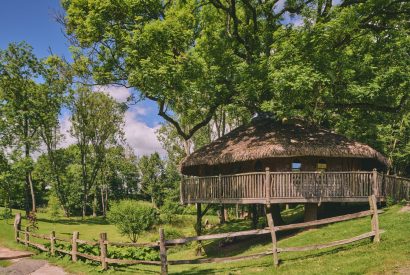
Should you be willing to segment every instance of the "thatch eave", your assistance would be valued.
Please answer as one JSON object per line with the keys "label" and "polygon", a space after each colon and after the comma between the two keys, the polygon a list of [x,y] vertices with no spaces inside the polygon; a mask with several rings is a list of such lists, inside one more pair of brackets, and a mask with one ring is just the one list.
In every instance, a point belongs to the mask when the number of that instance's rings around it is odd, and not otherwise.
{"label": "thatch eave", "polygon": [[208,145],[201,148],[194,152],[183,160],[180,167],[182,172],[190,167],[202,165],[215,165],[271,158],[283,158],[313,156],[315,157],[350,158],[358,158],[375,159],[385,166],[388,166],[388,161],[382,154],[369,146],[360,142],[354,141],[325,129],[299,123],[291,124],[280,123],[269,119],[263,120],[255,120],[249,125],[240,126],[226,135]]}

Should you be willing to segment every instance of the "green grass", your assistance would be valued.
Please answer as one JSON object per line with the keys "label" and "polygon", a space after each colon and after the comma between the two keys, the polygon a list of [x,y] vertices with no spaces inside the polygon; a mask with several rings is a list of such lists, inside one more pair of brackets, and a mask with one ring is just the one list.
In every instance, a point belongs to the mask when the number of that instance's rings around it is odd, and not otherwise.
{"label": "green grass", "polygon": [[[172,274],[316,274],[367,274],[390,272],[402,266],[410,266],[410,212],[399,212],[400,206],[394,206],[386,209],[384,213],[380,215],[380,227],[387,231],[382,236],[382,241],[378,244],[374,244],[367,240],[348,245],[315,251],[303,252],[290,252],[279,255],[281,262],[280,268],[274,269],[272,265],[272,257],[268,256],[257,260],[247,260],[230,263],[170,266],[168,271]],[[296,234],[292,231],[290,235],[280,235],[279,247],[296,246],[323,243],[335,240],[347,238],[370,231],[370,217],[334,224]],[[107,232],[110,240],[126,240],[117,233],[115,227],[106,223],[101,219],[62,219],[55,223],[51,223],[45,214],[39,213],[39,233],[48,233],[52,229],[66,237],[76,230],[80,232],[80,237],[84,239],[95,239],[99,232]],[[221,244],[221,240],[203,242],[208,257],[238,256],[265,251],[271,249],[270,236],[266,235],[255,238],[241,240],[230,244]],[[81,261],[75,264],[70,261],[68,257],[62,258],[48,258],[52,263],[62,266],[69,272],[83,274],[101,274],[100,267],[96,264],[86,264]],[[111,267],[108,273],[129,274],[158,274],[158,267],[136,265]],[[193,225],[196,217],[187,215],[176,219],[173,225],[167,225],[166,228],[172,227],[183,235],[193,235]],[[196,246],[193,244],[169,250],[169,259],[195,259],[194,251]],[[215,226],[207,232],[223,232],[250,229],[250,221],[231,221],[222,226]],[[0,236],[0,244],[11,247],[17,246],[12,239],[13,234],[11,225],[0,220]],[[145,234],[139,241],[151,240],[157,238],[157,230]],[[289,219],[300,218],[300,209],[292,209],[293,213],[288,212]],[[216,223],[216,217],[209,216],[210,223]],[[45,253],[34,256],[38,258],[48,257]]]}
{"label": "green grass", "polygon": [[13,263],[11,261],[7,260],[0,260],[0,267],[6,267],[11,265]]}

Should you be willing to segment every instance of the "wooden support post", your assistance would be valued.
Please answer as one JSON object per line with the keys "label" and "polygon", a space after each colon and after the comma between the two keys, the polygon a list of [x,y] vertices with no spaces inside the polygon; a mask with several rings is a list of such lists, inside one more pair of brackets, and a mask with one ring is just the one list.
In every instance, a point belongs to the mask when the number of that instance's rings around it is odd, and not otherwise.
{"label": "wooden support post", "polygon": [[180,204],[183,204],[185,200],[184,197],[184,175],[182,175],[180,183]]}
{"label": "wooden support post", "polygon": [[224,224],[225,222],[225,211],[224,204],[222,204],[220,205],[219,216],[219,220],[220,224]]}
{"label": "wooden support post", "polygon": [[55,256],[55,231],[52,231],[50,235],[50,254],[53,256]]}
{"label": "wooden support post", "polygon": [[161,270],[161,275],[167,275],[168,273],[167,253],[166,248],[165,241],[165,237],[164,230],[165,229],[161,228],[159,230],[160,249]]}
{"label": "wooden support post", "polygon": [[71,245],[72,245],[72,252],[71,250],[72,260],[74,262],[78,261],[77,260],[78,245],[77,240],[79,237],[79,233],[78,231],[74,231],[73,233]]}
{"label": "wooden support post", "polygon": [[197,236],[201,235],[202,231],[202,216],[201,203],[197,203],[196,206],[197,214],[196,229],[195,227],[197,235]]}
{"label": "wooden support post", "polygon": [[377,200],[375,195],[371,195],[373,196],[369,196],[369,199],[370,209],[372,212],[371,218],[371,222],[372,230],[375,234],[374,239],[373,237],[373,242],[380,242],[380,236],[379,223],[377,205]]}
{"label": "wooden support post", "polygon": [[25,245],[27,249],[29,245],[29,227],[25,227]]}
{"label": "wooden support post", "polygon": [[17,213],[15,217],[14,225],[15,237],[16,242],[19,242],[19,236],[20,238],[19,232],[21,229],[21,214],[19,213]]}
{"label": "wooden support post", "polygon": [[107,233],[100,233],[99,246],[100,244],[100,259],[103,270],[107,270],[108,268],[108,263],[106,262],[107,254],[107,244],[105,243],[107,239]]}
{"label": "wooden support post", "polygon": [[272,249],[274,265],[276,268],[279,264],[278,254],[277,247],[277,241],[276,234],[274,226],[274,222],[272,216],[270,206],[270,204],[267,204],[266,207],[266,214],[269,228],[271,233],[272,243]]}
{"label": "wooden support post", "polygon": [[253,229],[256,229],[257,227],[258,221],[258,217],[257,206],[256,204],[252,204],[251,206],[252,218],[252,225]]}
{"label": "wooden support post", "polygon": [[377,174],[377,170],[375,169],[373,169],[372,176],[372,186],[373,196],[374,194],[377,198],[379,195],[378,181],[377,179],[378,175]]}
{"label": "wooden support post", "polygon": [[271,190],[270,173],[270,169],[271,168],[267,167],[265,169],[265,190],[266,204],[270,204]]}

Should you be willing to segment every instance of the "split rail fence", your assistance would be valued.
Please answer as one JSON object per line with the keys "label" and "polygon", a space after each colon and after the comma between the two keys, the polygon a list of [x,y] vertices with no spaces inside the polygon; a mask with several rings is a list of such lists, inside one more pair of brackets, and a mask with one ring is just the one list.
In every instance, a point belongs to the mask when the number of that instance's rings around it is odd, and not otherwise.
{"label": "split rail fence", "polygon": [[[380,242],[380,234],[384,232],[379,229],[379,225],[378,214],[383,211],[377,210],[377,198],[373,195],[369,197],[370,210],[330,218],[307,222],[287,225],[275,226],[269,210],[269,205],[267,205],[267,213],[268,227],[261,229],[206,235],[167,240],[163,229],[159,229],[159,241],[150,243],[124,243],[108,241],[106,233],[100,233],[99,241],[91,241],[79,239],[79,232],[73,232],[72,238],[66,238],[56,237],[54,230],[48,235],[29,232],[28,228],[21,230],[21,216],[17,213],[14,226],[15,230],[15,239],[17,242],[24,243],[26,247],[32,246],[42,251],[48,252],[54,256],[56,252],[64,254],[71,255],[72,261],[76,262],[80,257],[99,262],[104,270],[108,269],[108,264],[116,264],[131,265],[140,264],[161,266],[161,274],[168,274],[168,265],[197,264],[223,262],[231,262],[240,260],[261,258],[267,255],[273,255],[273,262],[276,267],[279,263],[279,253],[322,249],[347,244],[368,238],[372,238],[374,242]],[[272,249],[263,252],[249,255],[219,258],[205,258],[185,260],[167,260],[167,247],[184,244],[195,241],[202,241],[237,237],[244,236],[252,236],[270,233],[272,241]],[[277,242],[276,232],[311,227],[355,219],[367,216],[371,216],[371,231],[354,237],[323,244],[316,244],[299,247],[278,247]],[[159,248],[160,256],[160,261],[120,259],[108,258],[108,245],[120,247],[144,247]],[[99,256],[97,256],[78,252],[78,244],[85,244],[99,247]],[[61,249],[56,247],[56,242],[65,242],[71,244],[71,251]],[[31,238],[39,238],[49,241],[50,245],[49,248],[42,244],[33,242]]]}

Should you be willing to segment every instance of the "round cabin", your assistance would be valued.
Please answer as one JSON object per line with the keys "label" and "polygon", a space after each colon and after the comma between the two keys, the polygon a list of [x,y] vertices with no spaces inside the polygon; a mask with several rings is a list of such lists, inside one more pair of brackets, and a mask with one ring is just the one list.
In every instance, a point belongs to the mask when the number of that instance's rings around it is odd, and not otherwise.
{"label": "round cabin", "polygon": [[379,173],[385,171],[388,163],[386,158],[379,152],[367,145],[353,140],[325,129],[299,122],[279,122],[272,119],[261,119],[255,118],[250,124],[241,126],[206,146],[195,151],[181,163],[181,171],[184,176],[181,185],[181,202],[186,203],[252,204],[305,203],[307,220],[316,218],[317,205],[323,202],[367,202],[369,196],[375,193],[378,198],[382,198]]}

